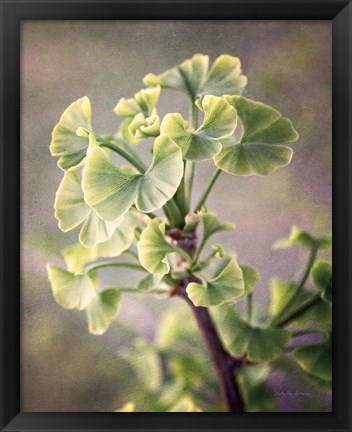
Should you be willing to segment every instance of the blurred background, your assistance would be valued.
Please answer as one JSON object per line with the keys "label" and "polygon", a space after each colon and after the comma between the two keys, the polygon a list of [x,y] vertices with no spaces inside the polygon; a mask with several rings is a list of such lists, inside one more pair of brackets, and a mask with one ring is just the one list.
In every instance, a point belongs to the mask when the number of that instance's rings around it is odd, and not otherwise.
{"label": "blurred background", "polygon": [[[240,57],[248,83],[244,95],[271,105],[291,119],[300,136],[299,141],[293,144],[294,156],[291,164],[267,177],[240,177],[222,174],[208,201],[208,209],[219,213],[220,219],[236,223],[237,228],[233,233],[219,234],[213,242],[222,242],[228,250],[236,251],[240,263],[255,266],[262,277],[253,294],[257,311],[264,310],[270,303],[269,287],[272,276],[293,280],[299,278],[306,259],[306,251],[298,247],[288,250],[276,251],[271,248],[277,239],[288,235],[293,223],[319,236],[331,230],[331,161],[332,153],[331,130],[331,21],[23,21],[21,29],[21,129],[22,292],[21,383],[22,411],[114,411],[132,398],[150,399],[152,394],[160,392],[157,375],[151,387],[146,378],[145,388],[141,385],[140,374],[126,360],[126,353],[133,349],[136,337],[159,345],[165,342],[160,323],[173,317],[178,328],[185,306],[176,299],[162,299],[140,294],[123,297],[119,317],[104,336],[89,335],[84,313],[68,311],[57,305],[52,296],[45,268],[47,263],[63,265],[60,251],[77,241],[78,230],[64,234],[58,229],[53,210],[55,194],[63,174],[49,152],[52,129],[67,106],[79,97],[87,96],[91,99],[94,131],[103,134],[115,134],[120,121],[112,111],[120,97],[130,97],[143,87],[142,79],[149,71],[158,74],[199,52],[210,56],[210,62],[223,53]],[[278,397],[273,402],[275,409],[283,411],[331,411],[331,396],[312,388],[307,381],[288,383],[284,373],[278,371],[270,384]],[[158,107],[161,116],[168,112],[188,113],[188,100],[184,94],[165,89],[161,95]],[[193,203],[197,201],[214,170],[213,161],[197,163]],[[312,397],[297,397],[280,394],[288,390],[304,392],[308,389]],[[118,274],[106,274],[111,280],[131,277],[120,270]],[[177,355],[186,354],[184,345]],[[158,410],[157,405],[150,406],[148,410]]]}

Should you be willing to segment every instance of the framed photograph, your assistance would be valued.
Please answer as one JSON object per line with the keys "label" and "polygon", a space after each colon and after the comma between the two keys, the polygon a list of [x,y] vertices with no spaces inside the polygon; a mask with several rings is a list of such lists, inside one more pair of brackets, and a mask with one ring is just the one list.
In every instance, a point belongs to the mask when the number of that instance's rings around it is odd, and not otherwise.
{"label": "framed photograph", "polygon": [[351,1],[187,1],[34,1],[0,0],[1,8],[1,396],[1,431],[273,431],[351,431],[351,377],[350,210],[351,178]]}

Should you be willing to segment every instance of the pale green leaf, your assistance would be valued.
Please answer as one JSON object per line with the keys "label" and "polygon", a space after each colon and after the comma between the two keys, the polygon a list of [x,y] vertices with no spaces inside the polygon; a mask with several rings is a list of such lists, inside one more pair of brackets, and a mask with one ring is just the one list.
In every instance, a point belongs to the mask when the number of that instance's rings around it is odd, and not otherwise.
{"label": "pale green leaf", "polygon": [[236,112],[223,98],[208,95],[204,97],[202,101],[202,107],[204,111],[204,120],[201,126],[195,131],[187,127],[187,123],[180,114],[167,114],[164,118],[161,125],[161,133],[165,134],[171,137],[181,149],[184,158],[190,160],[197,160],[210,159],[220,152],[221,148],[221,144],[219,140],[229,138],[233,133],[237,124],[237,117]]}
{"label": "pale green leaf", "polygon": [[93,284],[89,277],[85,275],[76,275],[56,266],[48,265],[47,268],[49,280],[51,284],[53,294],[56,301],[62,306],[67,309],[75,309],[82,310],[86,308],[91,302],[95,298],[96,294]]}
{"label": "pale green leaf", "polygon": [[55,216],[58,221],[58,225],[61,230],[65,232],[71,230],[81,224],[87,217],[91,210],[84,201],[83,191],[82,191],[79,177],[75,173],[69,172],[65,172],[64,176],[57,191],[54,205],[55,211]]}
{"label": "pale green leaf", "polygon": [[331,247],[331,234],[318,238],[311,235],[307,232],[303,231],[296,226],[292,226],[290,234],[288,238],[284,238],[277,241],[274,245],[274,249],[284,249],[292,247],[299,244],[306,247],[310,249],[313,247],[319,247],[320,249],[329,248]]}
{"label": "pale green leaf", "polygon": [[174,252],[174,248],[172,246],[165,238],[165,224],[159,217],[154,219],[150,220],[146,228],[142,231],[139,242],[137,244],[140,262],[145,269],[151,273],[167,274],[170,270],[170,265],[167,258],[167,254]]}
{"label": "pale green leaf", "polygon": [[332,349],[331,334],[326,340],[319,344],[309,345],[298,347],[294,350],[293,354],[297,362],[303,370],[314,377],[318,378],[325,381],[332,381]]}
{"label": "pale green leaf", "polygon": [[240,61],[237,57],[233,57],[229,55],[222,55],[216,59],[209,72],[209,57],[201,54],[196,54],[190,59],[188,59],[178,66],[174,67],[159,75],[149,74],[144,78],[144,83],[150,86],[154,86],[159,85],[164,88],[169,88],[181,91],[187,94],[194,100],[199,96],[209,95],[222,96],[225,94],[241,94],[247,83],[247,78],[241,74],[241,68]]}
{"label": "pale green leaf", "polygon": [[89,144],[89,140],[88,135],[84,134],[77,135],[77,129],[84,129],[89,131],[92,129],[91,120],[91,108],[89,99],[87,97],[83,97],[71,104],[63,113],[58,123],[54,128],[52,134],[52,140],[50,145],[50,149],[52,156],[57,156],[60,158],[58,162],[59,167],[65,170],[78,166],[85,157],[86,155]]}
{"label": "pale green leaf", "polygon": [[111,237],[108,241],[101,243],[95,244],[94,251],[97,256],[104,257],[116,257],[120,256],[123,252],[129,249],[134,240],[135,236],[135,230],[139,223],[140,218],[137,212],[133,211],[129,211],[122,219],[121,223],[115,228]]}
{"label": "pale green leaf", "polygon": [[297,141],[298,135],[290,121],[273,108],[267,105],[239,96],[226,96],[225,99],[236,109],[242,125],[242,136],[239,144],[233,144],[223,149],[215,159],[216,166],[226,172],[238,175],[267,175],[279,168],[288,164],[291,160],[293,152],[289,147],[282,145]]}
{"label": "pale green leaf", "polygon": [[[79,239],[83,246],[89,248],[100,242],[104,242],[110,239],[115,229],[121,221],[119,218],[113,221],[106,221],[100,218],[85,202],[83,193],[79,177],[74,172],[66,172],[57,192],[54,206],[55,210],[55,216],[58,221],[59,228],[65,232],[71,230],[84,222],[79,235]],[[97,149],[105,154],[104,150]]]}
{"label": "pale green leaf", "polygon": [[227,257],[222,259],[218,260],[217,264],[206,273],[199,275],[200,279],[202,280],[202,284],[192,282],[187,286],[186,290],[189,297],[196,306],[216,306],[228,302],[232,302],[243,296],[245,288],[242,271],[235,258],[236,257]]}
{"label": "pale green leaf", "polygon": [[91,301],[86,310],[89,332],[96,335],[100,335],[104,333],[109,327],[112,322],[116,317],[118,313],[119,306],[120,300],[120,292],[116,289],[111,288],[103,291]]}
{"label": "pale green leaf", "polygon": [[240,317],[231,305],[224,305],[212,309],[213,315],[221,337],[226,347],[233,356],[240,357],[245,357],[254,362],[264,362],[271,361],[282,355],[287,346],[291,334],[286,330],[281,329],[263,328],[251,326]]}
{"label": "pale green leaf", "polygon": [[315,285],[321,292],[322,298],[326,301],[331,303],[332,299],[332,266],[330,262],[323,260],[318,260],[314,265],[311,271],[312,278]]}
{"label": "pale green leaf", "polygon": [[97,257],[94,248],[88,248],[84,247],[81,243],[77,243],[65,249],[62,253],[67,266],[67,268],[70,272],[75,273],[80,272],[85,265],[85,264],[95,260]]}
{"label": "pale green leaf", "polygon": [[181,152],[176,144],[168,136],[161,136],[155,139],[153,150],[153,160],[151,166],[144,175],[127,173],[117,167],[100,148],[94,149],[88,157],[83,174],[82,184],[84,192],[84,197],[89,206],[93,208],[100,217],[106,220],[111,221],[123,216],[134,203],[141,212],[150,212],[162,207],[175,193],[183,175],[183,165]]}
{"label": "pale green leaf", "polygon": [[293,152],[289,147],[259,143],[243,143],[239,144],[236,144],[223,148],[221,152],[215,157],[215,163],[217,167],[226,172],[233,174],[247,176],[254,175],[265,176],[273,172],[277,169],[286,165],[289,164],[292,158]]}
{"label": "pale green leaf", "polygon": [[298,135],[291,122],[275,109],[268,105],[239,96],[226,96],[225,99],[236,109],[243,128],[242,136],[240,142],[245,143],[285,144],[293,142],[298,139]]}
{"label": "pale green leaf", "polygon": [[153,115],[149,117],[145,117],[143,113],[138,113],[133,119],[129,125],[129,133],[136,139],[151,137],[156,137],[160,135],[160,120],[158,115]]}
{"label": "pale green leaf", "polygon": [[160,93],[160,87],[157,86],[154,88],[143,89],[136,93],[133,98],[125,99],[127,98],[121,98],[117,104],[114,110],[117,115],[125,117],[133,117],[141,112],[146,118],[154,114],[155,114],[155,109]]}

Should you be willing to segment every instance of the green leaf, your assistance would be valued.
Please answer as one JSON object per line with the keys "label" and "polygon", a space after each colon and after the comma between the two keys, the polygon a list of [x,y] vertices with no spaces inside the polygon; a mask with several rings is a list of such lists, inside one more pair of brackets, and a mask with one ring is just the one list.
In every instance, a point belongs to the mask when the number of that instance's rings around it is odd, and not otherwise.
{"label": "green leaf", "polygon": [[94,251],[96,256],[105,257],[116,257],[120,256],[123,252],[130,248],[134,240],[135,236],[135,230],[139,223],[140,219],[139,214],[135,211],[131,210],[127,213],[126,213],[121,222],[115,229],[111,237],[108,241],[101,243],[95,244]]}
{"label": "green leaf", "polygon": [[252,292],[254,287],[258,282],[260,278],[258,272],[252,267],[244,265],[240,265],[243,274],[244,284],[245,287],[244,292],[241,298],[243,298]]}
{"label": "green leaf", "polygon": [[282,355],[287,345],[290,338],[290,334],[287,330],[255,327],[250,325],[239,316],[232,306],[228,305],[224,305],[211,309],[220,334],[226,347],[233,356],[240,357],[247,357],[249,361],[260,362],[264,362],[271,361]]}
{"label": "green leaf", "polygon": [[160,135],[160,121],[159,116],[155,115],[149,117],[145,117],[143,113],[138,113],[133,119],[129,125],[129,133],[136,139],[151,137],[156,137]]}
{"label": "green leaf", "polygon": [[314,377],[318,378],[325,381],[332,381],[332,351],[331,334],[327,339],[321,343],[317,344],[298,347],[294,350],[293,354],[297,362],[303,370]]}
{"label": "green leaf", "polygon": [[62,253],[67,266],[68,271],[73,273],[77,273],[81,271],[85,264],[95,260],[97,256],[94,248],[87,248],[80,244],[82,243],[77,243],[65,249]]}
{"label": "green leaf", "polygon": [[133,98],[125,99],[127,98],[121,98],[117,104],[114,110],[117,115],[125,117],[134,117],[141,112],[146,118],[154,114],[155,114],[155,108],[159,98],[160,92],[160,88],[161,87],[157,86],[154,88],[143,89],[136,93]]}
{"label": "green leaf", "polygon": [[[121,221],[119,218],[111,222],[101,219],[85,202],[80,180],[76,173],[66,171],[57,192],[54,206],[55,210],[55,216],[58,221],[59,228],[65,232],[73,229],[84,222],[79,235],[79,239],[83,246],[87,247],[91,247],[100,242],[104,242],[110,239],[115,229]],[[105,154],[104,150],[98,149],[98,150]]]}
{"label": "green leaf", "polygon": [[145,269],[151,273],[158,273],[162,275],[169,273],[170,269],[170,265],[166,255],[175,251],[174,247],[165,239],[165,224],[160,218],[156,218],[149,221],[147,227],[142,231],[139,242],[137,244],[140,262]]}
{"label": "green leaf", "polygon": [[150,212],[162,207],[176,192],[183,174],[183,164],[181,151],[175,143],[167,136],[161,136],[155,139],[153,150],[153,160],[151,166],[144,175],[127,173],[116,167],[104,152],[99,148],[94,149],[87,158],[86,166],[83,172],[82,186],[84,191],[84,197],[89,206],[93,208],[100,217],[108,221],[117,219],[124,215],[134,203],[141,212]]}
{"label": "green leaf", "polygon": [[267,175],[279,168],[288,164],[291,160],[293,152],[290,148],[282,145],[296,141],[298,138],[298,134],[293,127],[291,122],[276,110],[269,106],[240,96],[225,96],[225,99],[236,109],[241,122],[243,131],[240,143],[231,145],[222,149],[220,154],[216,156],[215,161],[216,166],[226,172],[238,175]]}
{"label": "green leaf", "polygon": [[100,335],[104,333],[109,327],[112,322],[116,317],[118,313],[119,306],[120,300],[120,292],[116,289],[111,288],[103,291],[91,301],[86,310],[89,332],[96,335]]}
{"label": "green leaf", "polygon": [[290,236],[277,241],[274,245],[274,249],[287,249],[299,244],[310,249],[317,246],[321,249],[327,248],[331,248],[331,240],[332,242],[331,234],[318,238],[314,237],[307,232],[303,231],[296,226],[292,226]]}
{"label": "green leaf", "polygon": [[189,396],[185,396],[179,400],[169,411],[170,412],[202,412],[203,410],[198,407],[192,400]]}
{"label": "green leaf", "polygon": [[67,309],[75,309],[82,310],[87,307],[96,295],[94,287],[89,277],[85,275],[76,275],[61,268],[51,265],[47,265],[48,276],[52,289],[55,300],[62,306]]}
{"label": "green leaf", "polygon": [[187,94],[194,100],[199,96],[209,95],[222,96],[225,94],[241,94],[247,83],[247,78],[241,74],[241,66],[240,61],[237,57],[233,57],[229,55],[222,55],[216,59],[210,71],[208,71],[209,65],[209,57],[201,54],[196,54],[190,59],[186,60],[180,65],[170,69],[160,75],[148,74],[143,81],[149,86],[154,86],[159,85],[163,88],[169,88],[181,91]]}
{"label": "green leaf", "polygon": [[204,120],[202,125],[195,131],[187,127],[187,123],[180,114],[167,114],[164,118],[161,125],[161,133],[165,134],[171,137],[181,149],[184,158],[190,160],[197,160],[210,159],[220,152],[222,147],[219,140],[229,138],[233,133],[237,124],[237,118],[236,111],[223,98],[208,95],[204,97],[202,101],[202,106],[204,113]]}
{"label": "green leaf", "polygon": [[202,284],[192,282],[187,286],[186,291],[192,302],[197,306],[216,306],[228,302],[232,302],[243,296],[245,288],[242,271],[235,258],[236,257],[227,257],[219,260],[214,268],[210,268],[208,272],[197,275],[202,281]]}
{"label": "green leaf", "polygon": [[77,134],[77,129],[91,131],[92,127],[91,122],[91,106],[88,97],[83,97],[71,104],[64,112],[52,132],[52,140],[50,146],[51,155],[59,157],[58,166],[64,170],[71,169],[78,167],[86,155],[89,144],[88,134]]}
{"label": "green leaf", "polygon": [[138,289],[143,292],[151,292],[158,286],[162,279],[163,275],[159,274],[148,274],[146,277],[141,280],[138,284]]}
{"label": "green leaf", "polygon": [[212,235],[218,232],[234,230],[235,229],[235,225],[230,223],[225,222],[225,223],[219,221],[216,214],[209,212],[205,212],[207,213],[204,213],[202,221],[203,221],[203,240],[204,242],[208,240]]}
{"label": "green leaf", "polygon": [[318,260],[314,265],[311,271],[312,278],[315,285],[321,291],[322,299],[330,303],[332,302],[332,265],[328,261],[322,260]]}

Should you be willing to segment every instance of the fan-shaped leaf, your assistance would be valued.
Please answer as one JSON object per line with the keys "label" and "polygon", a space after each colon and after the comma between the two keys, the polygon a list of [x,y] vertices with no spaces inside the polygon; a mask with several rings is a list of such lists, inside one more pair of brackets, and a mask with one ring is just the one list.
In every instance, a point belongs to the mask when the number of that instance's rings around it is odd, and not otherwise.
{"label": "fan-shaped leaf", "polygon": [[151,166],[144,175],[125,172],[115,166],[105,153],[99,148],[94,149],[88,157],[84,171],[82,184],[86,201],[101,218],[110,221],[122,217],[134,203],[141,212],[149,212],[162,207],[175,193],[182,177],[183,169],[182,154],[177,145],[168,136],[161,136],[155,139],[153,151],[153,160]]}
{"label": "fan-shaped leaf", "polygon": [[296,226],[292,226],[290,236],[286,238],[279,240],[274,244],[274,249],[284,249],[289,248],[298,244],[306,247],[310,249],[313,247],[319,247],[320,249],[329,248],[331,247],[332,237],[331,239],[331,234],[318,238],[312,236],[307,232],[303,231]]}
{"label": "fan-shaped leaf", "polygon": [[167,258],[167,254],[174,252],[174,248],[165,238],[165,224],[160,218],[155,218],[149,222],[146,228],[142,231],[140,239],[137,245],[139,254],[140,261],[143,267],[151,273],[167,274],[170,270],[170,266]]}
{"label": "fan-shaped leaf", "polygon": [[51,156],[59,156],[58,166],[65,170],[75,168],[82,162],[86,155],[89,144],[88,134],[77,134],[77,129],[91,131],[92,127],[91,122],[91,107],[88,97],[83,97],[71,104],[63,113],[58,124],[54,128],[52,134],[52,140],[50,146]]}
{"label": "fan-shaped leaf", "polygon": [[50,281],[55,300],[62,306],[67,309],[75,309],[82,310],[87,307],[96,295],[95,289],[89,277],[85,275],[77,275],[55,266],[49,265],[47,267],[49,281]]}
{"label": "fan-shaped leaf", "polygon": [[100,335],[104,333],[109,327],[112,322],[116,317],[118,313],[120,298],[120,292],[116,289],[111,288],[103,291],[91,301],[86,310],[89,332],[96,335]]}
{"label": "fan-shaped leaf", "polygon": [[226,346],[230,353],[237,357],[246,357],[251,361],[260,362],[271,361],[280,356],[284,351],[287,346],[291,334],[287,330],[255,327],[250,325],[246,322],[237,314],[232,306],[228,305],[224,305],[212,309],[213,315],[221,336]]}
{"label": "fan-shaped leaf", "polygon": [[210,269],[207,274],[204,273],[199,276],[202,281],[202,284],[192,282],[187,286],[186,290],[189,297],[196,306],[207,306],[205,307],[220,305],[226,302],[232,302],[243,296],[245,288],[242,270],[234,257],[227,257],[218,261],[216,266]]}
{"label": "fan-shaped leaf", "polygon": [[154,86],[159,85],[164,88],[169,88],[181,91],[187,94],[194,100],[199,96],[209,95],[222,96],[225,94],[241,94],[247,83],[247,78],[241,74],[241,66],[240,61],[237,57],[233,57],[229,55],[222,55],[216,59],[210,71],[208,71],[209,65],[209,57],[201,54],[196,54],[190,59],[186,60],[180,65],[170,69],[159,75],[149,74],[144,78],[144,83],[150,86]]}
{"label": "fan-shaped leaf", "polygon": [[142,113],[146,118],[154,114],[155,114],[155,108],[159,98],[160,92],[160,88],[161,87],[157,86],[154,88],[143,89],[136,93],[133,98],[125,99],[127,98],[121,98],[117,104],[114,110],[117,115],[125,117],[133,117],[140,113]]}
{"label": "fan-shaped leaf", "polygon": [[243,131],[240,143],[231,145],[223,149],[219,155],[215,158],[215,162],[218,167],[224,171],[238,175],[267,175],[279,168],[288,164],[292,157],[293,151],[288,147],[282,145],[298,140],[298,135],[290,121],[273,108],[267,105],[239,96],[225,96],[225,99],[236,109],[242,125]]}
{"label": "fan-shaped leaf", "polygon": [[258,282],[260,278],[258,272],[252,267],[244,265],[240,265],[243,275],[245,289],[243,294],[241,298],[245,297],[246,296],[250,293],[251,293],[254,287]]}
{"label": "fan-shaped leaf", "polygon": [[297,362],[301,367],[304,370],[309,374],[322,380],[327,381],[332,381],[332,351],[331,334],[326,340],[319,344],[302,346],[303,347],[298,347],[294,350],[293,354]]}
{"label": "fan-shaped leaf", "polygon": [[73,273],[77,273],[81,271],[85,264],[95,260],[97,257],[94,248],[88,248],[84,247],[81,243],[77,243],[65,249],[62,253],[67,266],[68,271]]}
{"label": "fan-shaped leaf", "polygon": [[[59,228],[65,232],[73,229],[84,222],[79,235],[80,242],[86,247],[91,247],[100,242],[104,242],[110,239],[115,229],[121,221],[120,218],[110,222],[102,219],[85,203],[80,181],[79,177],[75,173],[66,171],[64,176],[56,194],[55,205],[55,216],[58,221]],[[100,151],[107,157],[103,150],[97,149]]]}
{"label": "fan-shaped leaf", "polygon": [[164,118],[161,125],[161,133],[166,134],[172,138],[181,149],[184,158],[190,160],[195,160],[210,159],[220,152],[221,148],[221,144],[219,140],[227,138],[231,136],[236,128],[237,122],[236,112],[222,97],[209,96],[205,96],[202,101],[202,107],[204,111],[204,120],[202,125],[195,131],[188,128],[187,123],[180,114],[167,114]]}

